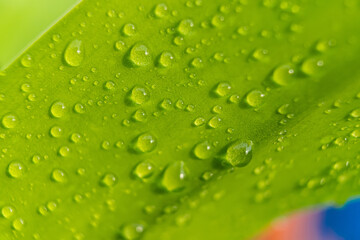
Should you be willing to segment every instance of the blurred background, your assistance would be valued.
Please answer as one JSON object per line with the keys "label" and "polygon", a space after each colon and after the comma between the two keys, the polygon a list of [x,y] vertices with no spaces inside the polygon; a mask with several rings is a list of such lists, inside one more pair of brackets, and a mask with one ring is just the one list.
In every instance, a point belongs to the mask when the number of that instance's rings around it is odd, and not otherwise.
{"label": "blurred background", "polygon": [[[0,70],[3,70],[55,23],[77,4],[81,1],[79,0],[0,0]],[[342,207],[328,206],[321,206],[303,210],[275,220],[261,233],[253,240],[360,240],[360,198],[350,201]]]}

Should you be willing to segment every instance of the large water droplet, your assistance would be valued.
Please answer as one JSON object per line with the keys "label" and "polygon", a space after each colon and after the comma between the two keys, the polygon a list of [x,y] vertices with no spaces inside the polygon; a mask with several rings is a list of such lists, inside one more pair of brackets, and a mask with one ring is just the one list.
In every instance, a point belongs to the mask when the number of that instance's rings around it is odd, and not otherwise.
{"label": "large water droplet", "polygon": [[13,207],[9,206],[4,206],[3,208],[2,206],[1,212],[2,216],[7,219],[11,218],[14,214],[15,210]]}
{"label": "large water droplet", "polygon": [[135,66],[146,66],[150,64],[151,62],[151,56],[147,46],[144,45],[140,43],[136,43],[138,44],[133,45],[129,53],[129,59],[131,63]]}
{"label": "large water droplet", "polygon": [[253,142],[249,140],[245,141],[237,140],[226,147],[220,159],[223,165],[227,166],[238,167],[242,167],[247,165],[250,161],[252,157],[252,152]]}
{"label": "large water droplet", "polygon": [[30,67],[31,67],[32,63],[32,59],[31,55],[27,54],[25,54],[21,59],[21,64],[22,66],[27,68]]}
{"label": "large water droplet", "polygon": [[136,152],[141,153],[147,153],[152,151],[156,148],[157,142],[155,136],[150,133],[144,133],[140,135],[134,140],[133,148]]}
{"label": "large water droplet", "polygon": [[58,126],[53,126],[50,130],[50,135],[53,137],[57,138],[62,136],[63,132],[62,128]]}
{"label": "large water droplet", "polygon": [[310,76],[315,74],[319,72],[322,67],[324,66],[324,62],[322,59],[314,58],[309,58],[304,61],[301,66],[301,71],[305,74]]}
{"label": "large water droplet", "polygon": [[21,231],[23,228],[25,223],[23,219],[22,218],[18,218],[14,220],[12,224],[12,228],[17,231]]}
{"label": "large water droplet", "polygon": [[188,170],[184,162],[182,161],[177,161],[168,165],[163,173],[161,180],[161,186],[166,190],[170,192],[179,191],[185,188],[188,175]]}
{"label": "large water droplet", "polygon": [[71,66],[75,67],[79,66],[82,62],[84,58],[84,50],[83,46],[82,41],[76,39],[69,43],[69,44],[66,48],[64,54],[64,58],[67,64]]}

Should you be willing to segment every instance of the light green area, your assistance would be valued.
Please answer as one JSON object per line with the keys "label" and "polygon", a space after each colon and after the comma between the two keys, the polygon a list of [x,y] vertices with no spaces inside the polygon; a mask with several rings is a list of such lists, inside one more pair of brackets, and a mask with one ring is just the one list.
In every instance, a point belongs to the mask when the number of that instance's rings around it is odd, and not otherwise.
{"label": "light green area", "polygon": [[123,1],[84,1],[30,48],[0,76],[0,170],[0,209],[0,239],[138,239],[247,239],[257,233],[276,217],[300,208],[325,203],[341,203],[360,192],[360,140],[360,72],[359,67],[360,7],[358,1],[319,0],[187,1]]}
{"label": "light green area", "polygon": [[0,69],[4,69],[33,42],[45,31],[77,3],[81,0],[50,0],[52,1],[44,0],[0,0],[0,27],[1,31],[0,36]]}

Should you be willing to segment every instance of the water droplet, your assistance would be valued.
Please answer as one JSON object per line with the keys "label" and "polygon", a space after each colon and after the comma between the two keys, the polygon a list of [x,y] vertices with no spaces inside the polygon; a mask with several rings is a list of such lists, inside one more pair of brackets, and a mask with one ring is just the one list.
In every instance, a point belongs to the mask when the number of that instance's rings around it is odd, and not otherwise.
{"label": "water droplet", "polygon": [[108,81],[104,84],[104,88],[107,90],[114,90],[115,88],[115,83],[112,81]]}
{"label": "water droplet", "polygon": [[169,13],[167,5],[163,3],[159,4],[157,4],[154,9],[154,13],[156,17],[160,18],[164,18],[164,17],[168,16]]}
{"label": "water droplet", "polygon": [[143,161],[136,165],[136,166],[133,172],[134,175],[140,179],[146,179],[150,177],[154,174],[154,165],[149,161]]}
{"label": "water droplet", "polygon": [[121,228],[121,235],[124,239],[128,240],[132,240],[139,239],[142,235],[145,229],[144,225],[136,223],[133,223],[129,224],[124,224]]}
{"label": "water droplet", "polygon": [[172,101],[169,99],[165,99],[161,102],[160,107],[165,110],[170,110],[172,107]]}
{"label": "water droplet", "polygon": [[252,57],[256,60],[259,61],[264,61],[268,60],[269,51],[266,49],[257,49],[252,53]]}
{"label": "water droplet", "polygon": [[205,124],[205,119],[203,117],[199,117],[195,119],[193,123],[193,125],[197,127],[201,126]]}
{"label": "water droplet", "polygon": [[354,130],[351,134],[351,136],[356,137],[354,138],[359,138],[360,136],[360,130],[358,129]]}
{"label": "water droplet", "polygon": [[8,171],[9,176],[13,177],[14,178],[18,178],[24,175],[25,169],[22,163],[16,161],[12,161],[8,166],[7,173]]}
{"label": "water droplet", "polygon": [[59,148],[58,152],[59,156],[65,157],[69,156],[70,152],[70,148],[66,146],[63,146]]}
{"label": "water droplet", "polygon": [[130,101],[134,104],[140,105],[146,102],[150,99],[150,94],[147,88],[139,86],[134,86],[130,92],[129,93],[128,97]]}
{"label": "water droplet", "polygon": [[314,58],[309,58],[304,61],[301,66],[301,71],[305,74],[311,76],[309,75],[313,75],[319,72],[319,71],[324,65],[324,61],[320,59]]}
{"label": "water droplet", "polygon": [[222,26],[225,20],[224,16],[220,15],[216,15],[212,17],[211,22],[212,26],[217,27],[218,27]]}
{"label": "water droplet", "polygon": [[4,206],[3,208],[2,206],[1,212],[2,216],[7,219],[11,218],[14,214],[15,213],[15,209],[13,207],[9,206]]}
{"label": "water droplet", "polygon": [[201,175],[201,179],[205,181],[209,181],[213,176],[214,175],[213,172],[207,171],[205,172]]}
{"label": "water droplet", "polygon": [[38,207],[38,213],[42,215],[43,216],[49,215],[47,214],[49,213],[47,208],[45,207],[47,206],[42,205]]}
{"label": "water droplet", "polygon": [[185,108],[185,104],[184,104],[183,100],[180,99],[176,101],[175,105],[177,109],[184,109]]}
{"label": "water droplet", "polygon": [[16,127],[18,121],[17,117],[13,114],[10,113],[5,115],[2,118],[2,125],[4,128],[11,129]]}
{"label": "water droplet", "polygon": [[81,139],[81,135],[77,133],[73,133],[72,135],[71,133],[70,140],[74,143],[78,143]]}
{"label": "water droplet", "polygon": [[150,133],[144,133],[140,135],[134,140],[133,148],[136,152],[141,153],[147,153],[152,151],[156,148],[157,142],[155,136]]}
{"label": "water droplet", "polygon": [[229,94],[231,90],[231,86],[230,83],[226,82],[221,82],[217,84],[214,89],[214,92],[217,96],[222,97],[223,97]]}
{"label": "water droplet", "polygon": [[265,94],[263,93],[259,90],[254,90],[250,92],[249,92],[246,97],[246,101],[249,106],[254,107],[258,107],[262,105],[264,100]]}
{"label": "water droplet", "polygon": [[283,104],[283,105],[279,107],[277,111],[278,111],[278,113],[282,115],[286,115],[288,112],[288,110],[289,104]]}
{"label": "water droplet", "polygon": [[23,219],[22,218],[18,218],[14,220],[12,224],[13,229],[19,231],[21,231],[23,228],[25,223]]}
{"label": "water droplet", "polygon": [[53,137],[58,138],[62,136],[63,132],[62,128],[58,126],[53,126],[50,130],[50,135]]}
{"label": "water droplet", "polygon": [[41,160],[41,157],[40,156],[36,154],[37,155],[33,155],[32,160],[32,161],[34,164],[38,164]]}
{"label": "water droplet", "polygon": [[59,183],[63,183],[67,181],[67,176],[65,172],[63,170],[59,169],[54,169],[51,174],[52,181],[53,179],[54,181]]}
{"label": "water droplet", "polygon": [[353,110],[350,114],[351,117],[358,118],[360,117],[360,108]]}
{"label": "water droplet", "polygon": [[31,87],[30,84],[26,83],[25,83],[21,85],[21,90],[26,93],[27,93],[31,91]]}
{"label": "water droplet", "polygon": [[76,39],[69,43],[65,50],[64,57],[64,58],[67,64],[71,66],[76,67],[80,65],[84,58],[84,50],[83,46],[82,41]]}
{"label": "water droplet", "polygon": [[47,207],[50,211],[54,211],[57,207],[57,203],[52,201],[51,201],[47,203]]}
{"label": "water droplet", "polygon": [[250,161],[252,157],[252,152],[253,142],[249,140],[245,141],[237,140],[226,147],[220,159],[225,166],[240,167],[246,166]]}
{"label": "water droplet", "polygon": [[216,116],[212,117],[208,122],[208,126],[212,128],[216,128],[220,127],[222,120],[220,117]]}
{"label": "water droplet", "polygon": [[186,182],[188,175],[188,170],[184,162],[182,161],[177,161],[168,165],[163,173],[161,181],[161,186],[166,190],[170,192],[179,191],[185,188]]}
{"label": "water droplet", "polygon": [[78,103],[74,105],[74,112],[81,114],[85,113],[85,107],[80,103]]}
{"label": "water droplet", "polygon": [[124,51],[126,48],[126,46],[124,42],[120,40],[118,41],[116,41],[115,44],[115,49],[119,51]]}
{"label": "water droplet", "polygon": [[59,102],[55,102],[51,105],[50,110],[51,115],[56,118],[60,118],[64,116],[66,112],[66,108],[64,103],[57,101]]}
{"label": "water droplet", "polygon": [[293,82],[295,74],[295,71],[293,66],[285,64],[287,65],[282,65],[276,68],[273,73],[272,76],[272,80],[279,85],[284,86],[289,84]]}
{"label": "water droplet", "polygon": [[192,20],[190,19],[185,19],[181,21],[180,22],[178,25],[177,30],[180,34],[184,35],[188,35],[192,30],[194,26],[194,24]]}
{"label": "water droplet", "polygon": [[149,64],[151,63],[151,58],[150,53],[147,47],[148,46],[138,43],[134,45],[133,45],[129,53],[129,59],[134,66],[140,66],[138,67],[150,65]]}
{"label": "water droplet", "polygon": [[130,36],[132,36],[136,34],[136,29],[135,25],[131,23],[128,23],[124,25],[122,29],[123,36],[124,35],[129,37]]}
{"label": "water droplet", "polygon": [[158,65],[165,68],[169,67],[173,64],[174,60],[174,57],[172,53],[167,51],[165,51],[161,53],[158,59]]}
{"label": "water droplet", "polygon": [[222,109],[223,110],[221,106],[220,105],[216,105],[212,108],[212,112],[218,114],[222,113]]}
{"label": "water droplet", "polygon": [[191,66],[195,68],[199,68],[203,66],[203,62],[201,58],[197,57],[198,58],[194,58],[191,62]]}
{"label": "water droplet", "polygon": [[104,186],[110,187],[114,186],[117,182],[117,176],[116,178],[115,174],[111,173],[107,173],[102,177],[101,182],[101,184]]}
{"label": "water droplet", "polygon": [[195,145],[193,152],[196,158],[197,157],[199,159],[206,159],[210,158],[213,154],[213,148],[211,144],[207,141],[203,141]]}
{"label": "water droplet", "polygon": [[147,120],[147,115],[145,111],[146,110],[140,109],[136,110],[133,114],[132,117],[135,121],[142,122],[143,122]]}
{"label": "water droplet", "polygon": [[32,59],[31,55],[27,54],[25,54],[21,59],[21,64],[22,66],[27,68],[31,67],[32,63]]}
{"label": "water droplet", "polygon": [[236,104],[240,102],[240,96],[236,94],[232,95],[231,95],[228,100],[230,104],[231,103],[235,103]]}

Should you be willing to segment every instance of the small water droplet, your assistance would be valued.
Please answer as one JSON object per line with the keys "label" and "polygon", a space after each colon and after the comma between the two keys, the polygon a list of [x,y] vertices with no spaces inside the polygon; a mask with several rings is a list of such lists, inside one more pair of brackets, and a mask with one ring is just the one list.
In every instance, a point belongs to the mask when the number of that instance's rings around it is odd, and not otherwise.
{"label": "small water droplet", "polygon": [[195,119],[193,123],[193,125],[197,127],[201,126],[205,124],[205,119],[203,117],[199,117]]}
{"label": "small water droplet", "polygon": [[14,178],[18,178],[24,175],[25,169],[22,163],[16,161],[12,161],[8,166],[7,173],[8,171],[9,176],[13,177]]}
{"label": "small water droplet", "polygon": [[254,107],[258,107],[262,105],[264,100],[265,94],[259,90],[254,90],[250,92],[249,92],[246,97],[246,101],[249,106]]}
{"label": "small water droplet", "polygon": [[163,3],[162,3],[155,5],[154,12],[155,16],[159,18],[163,18],[169,15],[169,13],[167,5]]}
{"label": "small water droplet", "polygon": [[108,81],[104,84],[104,88],[107,90],[114,90],[115,88],[115,83],[112,81]]}
{"label": "small water droplet", "polygon": [[63,170],[59,169],[54,169],[51,174],[52,181],[53,179],[54,181],[59,183],[63,183],[67,181],[67,176],[65,172]]}
{"label": "small water droplet", "polygon": [[69,43],[69,44],[66,48],[64,54],[64,58],[67,64],[74,67],[80,66],[84,58],[84,50],[83,46],[82,41],[76,39]]}
{"label": "small water droplet", "polygon": [[5,115],[2,118],[2,126],[5,128],[10,129],[15,128],[18,122],[18,121],[17,117],[13,114],[10,113]]}
{"label": "small water droplet", "polygon": [[132,117],[135,121],[142,122],[146,121],[147,119],[147,115],[145,111],[146,110],[141,109],[137,109],[139,110],[136,110],[132,116]]}
{"label": "small water droplet", "polygon": [[125,224],[121,227],[121,231],[120,231],[122,238],[126,239],[127,240],[135,240],[140,238],[145,230],[145,229],[144,225],[136,223],[133,223],[129,224]]}
{"label": "small water droplet", "polygon": [[101,184],[104,186],[110,187],[114,186],[117,182],[117,178],[115,174],[111,173],[107,173],[102,177],[101,182]]}
{"label": "small water droplet", "polygon": [[174,57],[172,53],[167,51],[165,51],[161,53],[158,59],[158,65],[165,68],[169,67],[173,64],[174,60]]}
{"label": "small water droplet", "polygon": [[18,218],[14,220],[12,224],[13,229],[17,231],[21,231],[23,228],[25,223],[23,219],[22,218]]}
{"label": "small water droplet", "polygon": [[324,66],[324,62],[322,59],[314,58],[309,58],[304,61],[301,66],[301,71],[305,74],[310,76],[315,74],[319,72],[322,67]]}
{"label": "small water droplet", "polygon": [[188,177],[188,170],[184,162],[182,161],[177,161],[168,165],[164,171],[162,177],[161,182],[161,186],[166,190],[170,192],[179,191],[186,187],[186,181]]}
{"label": "small water droplet", "polygon": [[124,25],[122,29],[123,36],[124,35],[129,37],[132,36],[136,34],[136,29],[135,25],[131,23],[128,23]]}
{"label": "small water droplet", "polygon": [[2,206],[1,212],[2,216],[7,219],[11,218],[14,214],[15,213],[15,209],[13,207],[9,206],[4,206],[3,208]]}
{"label": "small water droplet", "polygon": [[70,152],[70,148],[66,146],[61,146],[58,151],[59,156],[65,157],[69,156]]}
{"label": "small water droplet", "polygon": [[284,86],[289,84],[293,82],[295,74],[295,71],[293,66],[286,64],[286,65],[282,65],[276,68],[273,73],[272,76],[272,80],[279,85]]}
{"label": "small water droplet", "polygon": [[215,129],[216,128],[220,127],[221,123],[222,123],[222,119],[220,117],[216,116],[212,117],[208,122],[208,126]]}
{"label": "small water droplet", "polygon": [[64,116],[66,112],[66,108],[65,104],[59,101],[57,102],[55,102],[51,105],[50,110],[51,115],[56,118],[60,118]]}
{"label": "small water droplet", "polygon": [[154,174],[154,164],[149,161],[143,161],[139,163],[138,163],[135,168],[133,172],[134,175],[140,179],[146,179],[150,177]]}
{"label": "small water droplet", "polygon": [[32,63],[32,59],[31,55],[27,54],[25,54],[21,59],[21,64],[22,66],[27,68],[31,67]]}
{"label": "small water droplet", "polygon": [[180,34],[184,35],[188,35],[192,30],[194,26],[194,24],[192,20],[190,19],[185,19],[181,21],[180,22],[178,25],[177,30]]}
{"label": "small water droplet", "polygon": [[77,143],[80,142],[81,138],[81,135],[78,133],[73,133],[72,135],[71,133],[70,139],[73,143]]}
{"label": "small water droplet", "polygon": [[205,171],[201,176],[201,179],[205,181],[209,181],[214,175],[213,172],[209,171]]}
{"label": "small water droplet", "polygon": [[282,115],[286,115],[288,112],[288,110],[289,104],[284,104],[278,108],[277,112]]}
{"label": "small water droplet", "polygon": [[154,135],[150,133],[144,133],[135,138],[133,146],[133,148],[136,152],[141,153],[147,153],[152,151],[156,148],[157,142],[157,141]]}
{"label": "small water droplet", "polygon": [[50,135],[53,137],[58,138],[62,136],[63,132],[62,128],[58,126],[53,126],[50,130]]}
{"label": "small water droplet", "polygon": [[131,63],[135,66],[136,66],[140,67],[149,65],[151,62],[151,57],[150,53],[148,49],[144,44],[138,43],[134,45],[133,45],[129,53],[129,59]]}
{"label": "small water droplet", "polygon": [[231,86],[230,83],[226,82],[221,82],[217,84],[214,89],[214,92],[217,96],[222,97],[223,97],[229,94],[231,90]]}
{"label": "small water droplet", "polygon": [[252,152],[253,142],[249,140],[245,141],[237,140],[226,147],[220,159],[223,165],[227,166],[238,167],[242,167],[247,165],[250,161],[252,157]]}
{"label": "small water droplet", "polygon": [[211,144],[207,141],[203,141],[195,145],[193,152],[196,158],[201,159],[206,159],[210,158],[213,154],[213,148]]}
{"label": "small water droplet", "polygon": [[85,107],[80,103],[78,103],[74,105],[74,112],[81,114],[84,114],[85,112]]}
{"label": "small water droplet", "polygon": [[128,98],[133,104],[140,105],[150,100],[150,94],[147,88],[139,86],[134,86],[130,91],[128,95]]}
{"label": "small water droplet", "polygon": [[115,44],[115,49],[119,51],[124,51],[126,49],[126,45],[123,41],[119,40],[120,41],[116,41]]}
{"label": "small water droplet", "polygon": [[360,117],[360,108],[353,110],[350,114],[351,117],[358,118]]}

